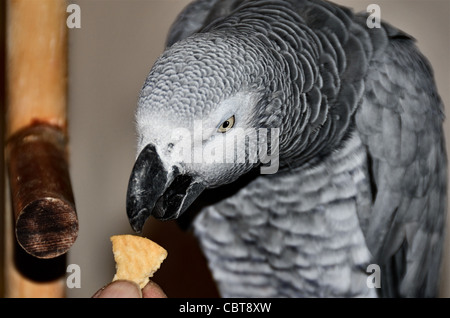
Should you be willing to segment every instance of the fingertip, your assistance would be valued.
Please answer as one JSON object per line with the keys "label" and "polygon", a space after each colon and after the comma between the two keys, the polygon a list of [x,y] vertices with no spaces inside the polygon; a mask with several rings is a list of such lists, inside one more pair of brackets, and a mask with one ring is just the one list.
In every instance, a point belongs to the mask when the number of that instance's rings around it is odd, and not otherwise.
{"label": "fingertip", "polygon": [[139,287],[136,283],[130,281],[122,280],[117,280],[107,285],[103,288],[96,292],[93,296],[93,298],[142,298],[142,293]]}
{"label": "fingertip", "polygon": [[142,290],[142,294],[143,298],[167,298],[167,296],[160,286],[154,282],[150,280],[147,284]]}

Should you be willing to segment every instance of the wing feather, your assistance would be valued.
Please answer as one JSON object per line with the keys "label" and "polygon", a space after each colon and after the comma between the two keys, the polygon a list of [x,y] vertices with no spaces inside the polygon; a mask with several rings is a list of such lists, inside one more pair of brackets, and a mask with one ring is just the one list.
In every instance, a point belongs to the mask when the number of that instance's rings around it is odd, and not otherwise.
{"label": "wing feather", "polygon": [[447,161],[442,126],[443,118],[443,105],[437,93],[431,68],[426,60],[419,52],[411,38],[407,38],[403,33],[398,38],[390,28],[390,39],[384,55],[380,55],[371,62],[366,81],[366,94],[355,118],[358,131],[367,147],[371,162],[370,168],[376,193],[365,232],[367,243],[377,262],[381,265],[385,279],[383,279],[382,294],[386,296],[419,296],[432,297],[437,295],[446,211]]}

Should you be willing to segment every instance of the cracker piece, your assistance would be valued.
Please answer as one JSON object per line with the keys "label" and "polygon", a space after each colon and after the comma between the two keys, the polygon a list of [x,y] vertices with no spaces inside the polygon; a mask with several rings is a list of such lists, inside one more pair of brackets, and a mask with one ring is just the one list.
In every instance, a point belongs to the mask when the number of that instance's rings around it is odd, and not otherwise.
{"label": "cracker piece", "polygon": [[167,256],[167,251],[156,243],[146,238],[133,235],[115,235],[111,237],[113,253],[116,264],[116,273],[112,281],[121,280],[128,280],[136,282],[142,289],[148,282],[150,277],[160,268],[161,264]]}

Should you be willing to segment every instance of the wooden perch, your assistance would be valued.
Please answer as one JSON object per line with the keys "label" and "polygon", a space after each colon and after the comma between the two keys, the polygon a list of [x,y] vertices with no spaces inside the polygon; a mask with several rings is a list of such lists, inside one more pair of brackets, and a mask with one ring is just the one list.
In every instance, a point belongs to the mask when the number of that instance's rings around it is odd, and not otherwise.
{"label": "wooden perch", "polygon": [[13,135],[7,144],[7,149],[10,185],[15,224],[15,232],[18,243],[30,254],[39,258],[53,258],[67,252],[73,244],[78,234],[78,225],[65,150],[66,140],[61,131],[50,126],[38,125],[26,128]]}
{"label": "wooden perch", "polygon": [[66,103],[67,81],[67,44],[66,3],[62,0],[42,0],[38,1],[18,0],[9,0],[7,10],[7,51],[8,91],[7,138],[20,130],[36,123],[46,123],[66,131],[66,114],[67,110]]}

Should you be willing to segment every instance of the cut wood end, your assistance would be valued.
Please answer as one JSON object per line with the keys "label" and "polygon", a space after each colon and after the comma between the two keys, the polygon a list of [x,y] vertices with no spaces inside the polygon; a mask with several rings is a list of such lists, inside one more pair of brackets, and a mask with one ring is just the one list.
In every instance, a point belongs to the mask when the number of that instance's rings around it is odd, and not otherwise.
{"label": "cut wood end", "polygon": [[21,247],[28,253],[38,258],[47,259],[56,257],[66,253],[76,241],[78,234],[78,222],[76,212],[72,205],[60,199],[52,198],[44,198],[35,201],[29,204],[23,209],[16,222],[16,238]]}

